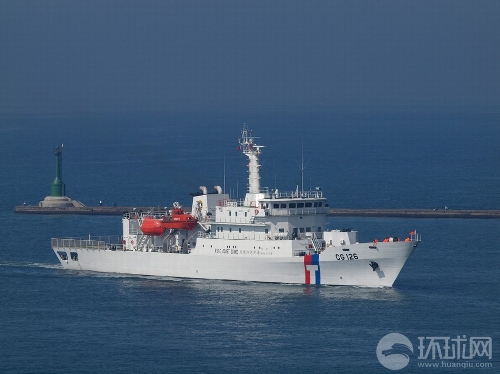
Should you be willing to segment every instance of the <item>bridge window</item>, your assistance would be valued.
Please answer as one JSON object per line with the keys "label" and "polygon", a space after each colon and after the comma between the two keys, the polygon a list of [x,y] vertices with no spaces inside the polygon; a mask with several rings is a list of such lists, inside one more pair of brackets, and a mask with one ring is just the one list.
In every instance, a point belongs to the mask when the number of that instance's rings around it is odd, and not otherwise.
{"label": "bridge window", "polygon": [[63,251],[57,251],[57,253],[62,260],[66,260],[68,259],[67,252]]}
{"label": "bridge window", "polygon": [[265,234],[268,234],[269,231],[266,227],[265,232]]}
{"label": "bridge window", "polygon": [[284,228],[280,228],[279,231],[279,233],[284,233]]}
{"label": "bridge window", "polygon": [[296,208],[296,203],[290,203],[289,206],[289,208]]}
{"label": "bridge window", "polygon": [[285,208],[285,210],[287,206],[286,203],[281,203],[280,206],[280,208]]}
{"label": "bridge window", "polygon": [[297,203],[297,208],[304,208],[304,203]]}
{"label": "bridge window", "polygon": [[241,228],[242,227],[238,228],[240,234],[241,232]]}
{"label": "bridge window", "polygon": [[311,227],[306,227],[306,232],[311,232]]}
{"label": "bridge window", "polygon": [[230,226],[229,231],[230,232],[232,232],[232,228]]}
{"label": "bridge window", "polygon": [[318,206],[321,207],[322,207],[322,202],[318,202]]}
{"label": "bridge window", "polygon": [[279,203],[274,203],[273,206],[273,208],[278,209],[280,205]]}
{"label": "bridge window", "polygon": [[299,231],[300,233],[304,233],[305,231],[305,229],[304,228],[300,228]]}
{"label": "bridge window", "polygon": [[314,203],[314,207],[318,207],[318,203],[316,200]]}
{"label": "bridge window", "polygon": [[230,211],[228,211],[230,217],[232,214],[232,212]]}
{"label": "bridge window", "polygon": [[312,207],[312,203],[310,202],[306,202],[305,205],[305,207]]}
{"label": "bridge window", "polygon": [[77,261],[78,261],[78,253],[74,252],[70,252],[70,256],[72,260]]}

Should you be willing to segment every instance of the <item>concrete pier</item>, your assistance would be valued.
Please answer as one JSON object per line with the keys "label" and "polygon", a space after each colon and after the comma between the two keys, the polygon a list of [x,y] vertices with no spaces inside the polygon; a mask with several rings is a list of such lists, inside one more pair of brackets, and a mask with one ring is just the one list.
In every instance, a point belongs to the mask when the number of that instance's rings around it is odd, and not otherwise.
{"label": "concrete pier", "polygon": [[31,206],[23,205],[14,207],[14,213],[37,214],[61,214],[84,215],[122,215],[127,212],[131,212],[135,209],[138,213],[139,211],[146,212],[152,209],[150,207],[126,206],[93,206],[71,207],[51,207]]}
{"label": "concrete pier", "polygon": [[[353,209],[331,208],[327,216],[346,216],[369,217],[390,217],[413,218],[500,218],[500,210],[443,210],[421,209]],[[13,209],[16,213],[37,214],[63,214],[86,215],[121,215],[126,212],[130,212],[134,210],[139,211],[146,212],[152,209],[151,207],[127,206],[93,206],[71,207],[54,207],[26,206],[17,206]]]}
{"label": "concrete pier", "polygon": [[421,209],[347,209],[331,208],[328,216],[347,216],[370,217],[391,217],[414,218],[500,218],[500,210],[453,210],[449,209],[445,210]]}

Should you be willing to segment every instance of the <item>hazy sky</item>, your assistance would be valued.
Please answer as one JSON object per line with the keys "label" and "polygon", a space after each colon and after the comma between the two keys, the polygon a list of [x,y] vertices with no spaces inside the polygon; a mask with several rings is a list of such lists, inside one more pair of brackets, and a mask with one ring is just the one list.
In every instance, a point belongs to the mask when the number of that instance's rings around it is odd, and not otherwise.
{"label": "hazy sky", "polygon": [[224,111],[312,109],[332,109],[347,106],[400,105],[500,105],[500,1],[439,1],[377,1],[373,0],[325,1],[235,1],[146,0],[134,1],[102,0],[69,1],[65,0],[1,0],[0,5],[0,112],[81,112],[139,110],[219,110]]}

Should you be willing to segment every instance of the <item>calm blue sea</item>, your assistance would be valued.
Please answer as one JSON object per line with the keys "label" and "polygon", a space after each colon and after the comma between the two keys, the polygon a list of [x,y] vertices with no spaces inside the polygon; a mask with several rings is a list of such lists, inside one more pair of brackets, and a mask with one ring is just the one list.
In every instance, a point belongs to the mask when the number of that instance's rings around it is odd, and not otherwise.
{"label": "calm blue sea", "polygon": [[[456,219],[330,218],[330,228],[349,227],[359,230],[363,242],[391,235],[404,236],[416,228],[424,240],[408,262],[392,289],[287,285],[174,279],[63,271],[50,247],[50,237],[121,234],[121,217],[45,216],[13,214],[13,207],[24,203],[34,205],[48,195],[55,171],[53,148],[63,142],[63,178],[68,196],[87,204],[167,206],[176,201],[189,206],[190,194],[201,186],[221,185],[234,196],[243,196],[246,185],[246,159],[236,150],[242,124],[247,123],[264,147],[262,158],[262,185],[291,191],[303,182],[300,171],[303,150],[305,188],[321,187],[332,206],[347,208],[403,208],[500,209],[500,113],[493,111],[372,111],[356,112],[306,113],[148,113],[59,116],[0,116],[0,221],[4,230],[0,238],[0,373],[328,373],[393,372],[380,364],[376,352],[379,341],[389,333],[401,333],[411,340],[413,351],[402,373],[500,372],[500,220]],[[419,359],[419,337],[458,337],[468,342],[483,338],[472,359]]]}

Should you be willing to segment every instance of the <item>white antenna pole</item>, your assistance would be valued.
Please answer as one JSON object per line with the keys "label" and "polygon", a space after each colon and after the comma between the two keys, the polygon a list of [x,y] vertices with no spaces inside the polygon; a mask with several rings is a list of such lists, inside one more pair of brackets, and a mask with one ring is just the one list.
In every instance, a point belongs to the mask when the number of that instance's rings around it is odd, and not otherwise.
{"label": "white antenna pole", "polygon": [[302,163],[301,166],[301,191],[303,194],[304,190],[304,157],[303,146],[303,142],[302,140],[301,154],[302,152],[301,159],[302,159],[301,162]]}
{"label": "white antenna pole", "polygon": [[225,152],[224,150],[223,165],[223,193],[227,192],[226,191],[226,165]]}
{"label": "white antenna pole", "polygon": [[309,160],[304,166],[304,158],[303,145],[303,141],[302,144],[302,157],[301,164],[297,163],[301,172],[301,189],[303,193],[304,191],[304,172],[309,162]]}
{"label": "white antenna pole", "polygon": [[276,170],[275,159],[273,155],[273,159],[274,175],[274,179],[275,184],[274,186],[276,191],[277,185],[277,179]]}

